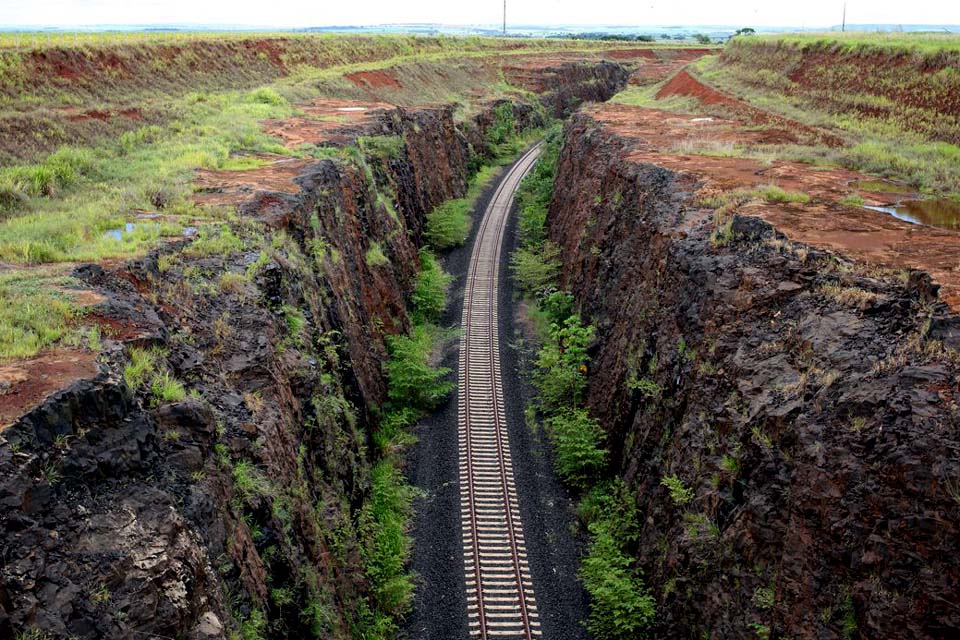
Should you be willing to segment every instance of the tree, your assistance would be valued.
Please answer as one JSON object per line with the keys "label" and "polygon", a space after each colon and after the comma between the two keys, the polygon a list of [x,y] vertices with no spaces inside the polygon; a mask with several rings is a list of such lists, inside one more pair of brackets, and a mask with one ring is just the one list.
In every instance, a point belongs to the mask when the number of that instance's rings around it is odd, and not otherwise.
{"label": "tree", "polygon": [[735,33],[736,36],[745,35],[752,35],[756,33],[755,29],[747,27],[748,28],[744,28],[738,29]]}
{"label": "tree", "polygon": [[693,37],[698,43],[706,45],[707,44],[711,44],[711,39],[708,35],[698,33],[693,35]]}

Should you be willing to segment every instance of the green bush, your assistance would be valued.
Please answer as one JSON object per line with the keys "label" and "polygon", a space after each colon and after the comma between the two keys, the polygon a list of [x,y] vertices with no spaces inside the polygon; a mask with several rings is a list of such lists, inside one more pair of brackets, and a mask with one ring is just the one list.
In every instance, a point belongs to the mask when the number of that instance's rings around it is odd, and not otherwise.
{"label": "green bush", "polygon": [[514,108],[511,102],[506,101],[493,108],[493,119],[486,133],[486,140],[494,156],[506,155],[509,151],[509,145],[517,134],[517,127],[514,114]]}
{"label": "green bush", "polygon": [[605,435],[598,422],[589,416],[585,409],[575,409],[560,412],[547,420],[548,433],[555,448],[557,472],[571,485],[583,489],[593,484],[599,477],[607,463],[608,451],[602,447]]}
{"label": "green bush", "polygon": [[275,106],[286,106],[289,102],[275,90],[268,87],[261,87],[249,93],[249,101],[253,103],[265,104]]}
{"label": "green bush", "polygon": [[13,212],[27,204],[27,195],[25,186],[21,183],[8,176],[4,176],[0,178],[0,221],[4,218],[6,213]]}
{"label": "green bush", "polygon": [[461,198],[446,201],[427,214],[424,236],[427,242],[436,249],[444,249],[461,245],[465,242],[470,230],[471,220],[471,202],[466,198]]}
{"label": "green bush", "polygon": [[561,271],[560,250],[556,245],[548,241],[542,244],[517,249],[513,254],[511,260],[511,267],[517,285],[525,292],[529,294],[537,294],[554,285],[559,277]]}
{"label": "green bush", "polygon": [[411,546],[411,540],[407,532],[407,525],[414,493],[412,487],[405,483],[402,474],[390,459],[385,459],[375,464],[371,476],[371,494],[361,516],[364,539],[364,560],[371,586],[373,602],[378,610],[391,616],[401,615],[409,609],[414,586],[412,576],[404,571],[404,565]]}
{"label": "green bush", "polygon": [[538,162],[523,180],[517,192],[518,212],[518,226],[521,245],[527,247],[540,245],[546,240],[545,227],[548,208],[553,192],[553,184],[562,138],[562,128],[557,124],[546,135]]}
{"label": "green bush", "polygon": [[655,602],[645,585],[642,574],[627,550],[638,538],[638,515],[634,497],[620,480],[598,487],[581,502],[581,516],[586,518],[591,539],[579,573],[581,579],[591,598],[591,612],[587,627],[598,640],[615,640],[644,637],[653,621],[655,613]]}
{"label": "green bush", "polygon": [[578,315],[570,315],[562,324],[555,322],[551,324],[549,338],[538,354],[534,376],[534,383],[539,391],[540,402],[548,411],[565,406],[579,406],[586,383],[586,364],[589,359],[587,348],[594,338],[595,330],[592,326],[584,326]]}
{"label": "green bush", "polygon": [[434,255],[429,250],[421,249],[420,254],[421,269],[417,277],[411,302],[413,309],[413,320],[415,324],[432,323],[438,321],[446,305],[446,292],[452,280],[451,276],[444,272]]}
{"label": "green bush", "polygon": [[387,342],[390,358],[383,366],[388,379],[388,398],[399,407],[408,406],[420,409],[430,409],[440,403],[455,387],[454,383],[442,379],[451,371],[446,368],[430,366],[429,360],[437,331],[435,327],[422,325],[414,327],[409,336],[387,336]]}

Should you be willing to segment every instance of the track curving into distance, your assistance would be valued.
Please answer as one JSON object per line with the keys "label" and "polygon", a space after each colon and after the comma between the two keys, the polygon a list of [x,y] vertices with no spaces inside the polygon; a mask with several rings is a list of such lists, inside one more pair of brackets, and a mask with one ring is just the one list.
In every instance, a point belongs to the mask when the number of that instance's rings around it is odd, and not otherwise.
{"label": "track curving into distance", "polygon": [[486,640],[534,639],[542,636],[526,553],[516,488],[514,482],[501,382],[497,301],[500,255],[504,231],[516,188],[539,156],[539,145],[535,145],[515,164],[495,192],[484,214],[474,245],[465,287],[459,368],[458,422],[460,501],[469,631],[471,637]]}

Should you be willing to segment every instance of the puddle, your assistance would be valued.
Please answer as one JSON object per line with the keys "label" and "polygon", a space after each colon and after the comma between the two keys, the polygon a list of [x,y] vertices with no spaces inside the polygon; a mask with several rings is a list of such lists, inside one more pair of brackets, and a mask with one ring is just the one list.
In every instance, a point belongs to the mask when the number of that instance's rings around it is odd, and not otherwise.
{"label": "puddle", "polygon": [[715,119],[711,117],[698,117],[692,119],[691,122],[711,122]]}
{"label": "puddle", "polygon": [[339,107],[336,111],[349,112],[356,112],[368,110],[366,107]]}
{"label": "puddle", "polygon": [[936,227],[960,232],[960,203],[946,199],[938,200],[923,200],[905,201],[893,206],[867,206],[866,208],[888,214],[909,223]]}
{"label": "puddle", "polygon": [[124,228],[111,229],[104,232],[104,237],[111,238],[118,241],[122,241],[125,234],[130,233],[136,229],[137,223],[127,223],[125,224]]}
{"label": "puddle", "polygon": [[[162,228],[160,223],[156,222],[128,222],[121,228],[110,229],[104,232],[104,237],[122,242],[126,236],[141,228],[148,233],[160,233]],[[185,227],[181,234],[185,236],[191,236],[197,233],[197,227]],[[158,214],[148,214],[146,215],[137,215],[137,219],[142,220],[151,220],[161,216]]]}

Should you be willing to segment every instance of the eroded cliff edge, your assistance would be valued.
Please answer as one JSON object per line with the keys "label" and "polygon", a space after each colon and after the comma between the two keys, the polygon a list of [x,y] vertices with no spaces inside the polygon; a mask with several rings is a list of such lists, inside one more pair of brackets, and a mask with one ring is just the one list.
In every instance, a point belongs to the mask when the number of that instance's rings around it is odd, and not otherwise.
{"label": "eroded cliff edge", "polygon": [[[598,328],[591,352],[587,404],[607,430],[613,469],[633,490],[640,513],[640,538],[632,550],[658,605],[654,637],[943,638],[960,627],[960,554],[958,550],[960,462],[958,320],[937,297],[937,286],[923,272],[882,270],[789,241],[759,217],[734,216],[725,235],[718,236],[714,210],[697,196],[700,180],[694,171],[673,171],[629,157],[644,141],[623,136],[586,113],[578,113],[566,127],[548,220],[549,237],[561,248],[563,286],[575,294],[584,317]],[[675,500],[662,480],[675,475],[694,495],[688,502]]]}

